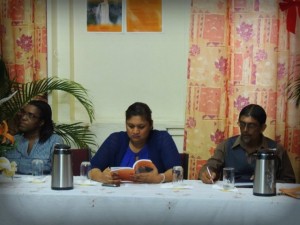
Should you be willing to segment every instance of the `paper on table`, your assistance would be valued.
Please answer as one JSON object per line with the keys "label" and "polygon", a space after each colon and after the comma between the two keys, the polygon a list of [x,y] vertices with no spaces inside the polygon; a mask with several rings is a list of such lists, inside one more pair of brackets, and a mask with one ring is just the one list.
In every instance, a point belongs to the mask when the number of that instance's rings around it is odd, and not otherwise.
{"label": "paper on table", "polygon": [[85,186],[94,186],[98,184],[98,182],[93,181],[89,179],[79,179],[74,182],[76,185]]}
{"label": "paper on table", "polygon": [[235,183],[235,187],[240,188],[253,188],[253,182],[247,182],[243,183]]}
{"label": "paper on table", "polygon": [[165,188],[176,189],[192,189],[193,187],[193,186],[186,184],[183,183],[181,184],[165,183],[163,183],[162,185],[161,183],[161,188]]}
{"label": "paper on table", "polygon": [[229,190],[225,190],[222,185],[222,183],[220,184],[214,184],[212,185],[212,189],[214,189],[226,192],[238,192],[238,190],[235,186],[234,188]]}
{"label": "paper on table", "polygon": [[31,176],[27,176],[22,179],[26,182],[33,183],[44,183],[46,182],[46,178],[48,177],[44,176],[40,177]]}

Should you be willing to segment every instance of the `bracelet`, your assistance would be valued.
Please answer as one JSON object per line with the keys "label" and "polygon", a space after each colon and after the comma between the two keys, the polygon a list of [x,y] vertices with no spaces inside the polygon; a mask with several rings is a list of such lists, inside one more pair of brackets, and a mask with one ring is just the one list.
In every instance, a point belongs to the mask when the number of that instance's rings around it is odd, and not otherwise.
{"label": "bracelet", "polygon": [[159,183],[164,183],[165,181],[165,174],[164,173],[160,173],[160,174],[162,178],[161,182]]}

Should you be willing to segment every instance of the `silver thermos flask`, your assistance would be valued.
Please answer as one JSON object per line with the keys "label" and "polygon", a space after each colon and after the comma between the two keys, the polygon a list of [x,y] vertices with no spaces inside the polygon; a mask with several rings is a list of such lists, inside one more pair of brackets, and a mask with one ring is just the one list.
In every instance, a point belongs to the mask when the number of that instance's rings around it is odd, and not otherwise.
{"label": "silver thermos flask", "polygon": [[70,146],[63,144],[56,144],[54,148],[53,158],[52,165],[52,173],[51,188],[55,190],[68,190],[73,189],[73,177],[72,164],[71,151]]}
{"label": "silver thermos flask", "polygon": [[253,194],[257,196],[275,196],[276,194],[276,159],[275,150],[264,149],[257,152],[256,158],[255,173],[254,181],[253,186]]}

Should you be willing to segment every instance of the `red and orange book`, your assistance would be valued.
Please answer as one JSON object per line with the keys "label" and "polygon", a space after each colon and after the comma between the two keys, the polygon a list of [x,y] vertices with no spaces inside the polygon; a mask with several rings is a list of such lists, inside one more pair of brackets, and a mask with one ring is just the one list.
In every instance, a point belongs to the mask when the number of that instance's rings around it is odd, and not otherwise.
{"label": "red and orange book", "polygon": [[132,181],[132,176],[137,173],[150,172],[155,168],[155,166],[151,160],[147,159],[139,159],[141,160],[137,160],[132,167],[111,167],[111,172],[118,173],[119,176],[122,181]]}

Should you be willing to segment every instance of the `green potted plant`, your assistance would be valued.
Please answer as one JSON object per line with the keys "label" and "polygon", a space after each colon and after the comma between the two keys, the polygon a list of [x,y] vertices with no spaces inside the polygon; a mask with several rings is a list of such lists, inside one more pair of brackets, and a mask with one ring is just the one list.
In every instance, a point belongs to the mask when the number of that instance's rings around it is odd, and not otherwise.
{"label": "green potted plant", "polygon": [[[53,78],[47,78],[25,83],[20,83],[10,79],[4,63],[2,59],[0,59],[0,99],[8,99],[0,105],[0,122],[7,121],[7,123],[13,125],[13,122],[19,110],[31,100],[40,97],[44,97],[53,91],[61,91],[69,93],[79,101],[85,109],[89,117],[90,124],[94,119],[94,110],[93,105],[89,97],[86,89],[80,84],[67,79]],[[81,122],[75,122],[77,123],[65,124],[55,124],[54,132],[62,136],[66,144],[75,146],[81,148],[90,148],[97,145],[94,139],[95,135],[90,131],[89,126]]]}
{"label": "green potted plant", "polygon": [[[295,106],[298,108],[300,105],[300,77],[298,74],[298,76],[294,81],[290,81],[288,84],[287,88],[288,94],[288,98],[295,101]],[[300,70],[300,64],[297,64],[295,70],[298,71]]]}

